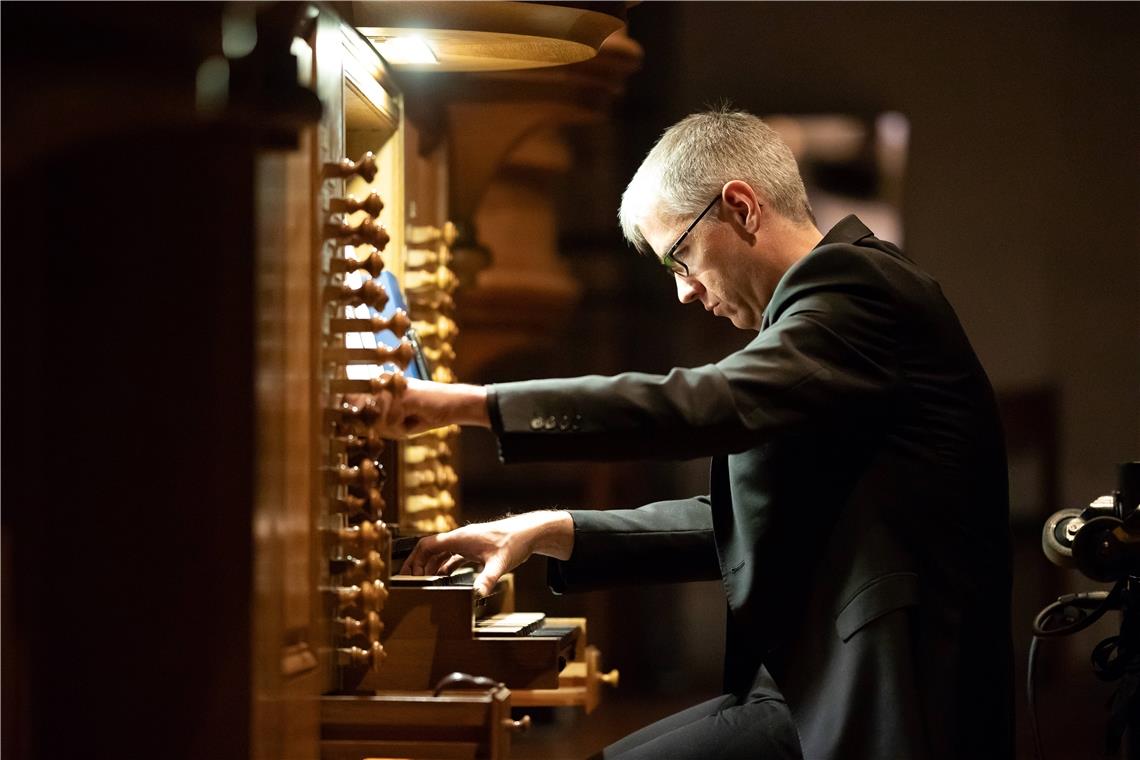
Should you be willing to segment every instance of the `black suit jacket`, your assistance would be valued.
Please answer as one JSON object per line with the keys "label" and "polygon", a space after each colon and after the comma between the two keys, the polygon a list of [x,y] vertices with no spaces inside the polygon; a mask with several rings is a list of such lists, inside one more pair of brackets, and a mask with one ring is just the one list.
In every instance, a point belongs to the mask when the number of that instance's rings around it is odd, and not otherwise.
{"label": "black suit jacket", "polygon": [[730,612],[726,656],[726,688],[743,695],[763,663],[791,706],[806,758],[1009,757],[1012,753],[1012,674],[1009,629],[1010,562],[1005,454],[992,389],[951,307],[935,282],[889,243],[879,240],[854,216],[848,216],[786,273],[776,289],[757,337],[743,349],[714,364],[657,376],[637,373],[492,385],[491,410],[504,461],[713,456],[709,495],[626,510],[573,512],[576,545],[569,561],[551,564],[551,585],[556,591],[596,588],[623,583],[722,578]]}

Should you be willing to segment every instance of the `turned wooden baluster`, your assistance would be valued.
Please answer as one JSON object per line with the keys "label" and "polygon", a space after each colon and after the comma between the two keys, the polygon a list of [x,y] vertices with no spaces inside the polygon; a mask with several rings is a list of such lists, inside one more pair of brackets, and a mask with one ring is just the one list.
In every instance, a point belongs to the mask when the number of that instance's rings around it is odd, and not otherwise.
{"label": "turned wooden baluster", "polygon": [[381,372],[378,378],[357,380],[341,378],[330,380],[330,390],[334,393],[357,393],[364,394],[371,393],[390,392],[398,394],[403,392],[407,385],[406,377],[398,372]]}
{"label": "turned wooden baluster", "polygon": [[452,296],[444,291],[433,289],[406,293],[409,302],[418,307],[446,314],[455,312],[455,304]]}
{"label": "turned wooden baluster", "polygon": [[411,489],[427,487],[448,488],[457,484],[457,475],[453,468],[437,462],[432,466],[421,469],[409,469],[405,472],[403,480],[405,487]]}
{"label": "turned wooden baluster", "polygon": [[392,348],[385,346],[373,348],[353,348],[339,347],[325,349],[325,360],[343,364],[355,363],[378,364],[391,363],[405,369],[414,356],[414,350],[410,342],[402,340],[399,346]]}
{"label": "turned wooden baluster", "polygon": [[446,459],[450,457],[452,452],[446,443],[440,442],[439,443],[428,445],[406,445],[404,448],[404,459],[405,463],[414,465],[426,461],[440,459]]}
{"label": "turned wooden baluster", "polygon": [[451,248],[458,236],[458,230],[452,222],[448,221],[444,223],[443,229],[428,225],[410,225],[407,231],[407,247],[412,248],[431,248],[442,244]]}
{"label": "turned wooden baluster", "polygon": [[448,491],[439,491],[436,495],[424,494],[414,494],[406,496],[404,507],[406,513],[410,514],[433,510],[440,510],[447,511],[453,509],[456,505],[454,498]]}
{"label": "turned wooden baluster", "polygon": [[456,353],[450,344],[446,343],[442,343],[438,348],[433,348],[425,345],[422,349],[425,358],[434,363],[448,363],[453,362],[456,358]]}
{"label": "turned wooden baluster", "polygon": [[334,239],[340,245],[370,245],[382,251],[390,240],[389,234],[384,227],[374,220],[367,219],[354,226],[344,221],[327,221],[324,226],[324,239]]}
{"label": "turned wooden baluster", "polygon": [[386,266],[379,252],[373,252],[361,261],[355,258],[333,257],[330,261],[330,272],[335,273],[345,273],[360,270],[366,271],[374,278],[379,276]]}
{"label": "turned wooden baluster", "polygon": [[440,267],[436,270],[426,272],[412,271],[405,274],[405,290],[409,293],[422,293],[434,289],[449,292],[453,291],[458,284],[458,280],[453,271],[445,267]]}
{"label": "turned wooden baluster", "polygon": [[441,340],[449,340],[458,334],[458,328],[454,320],[440,314],[435,320],[419,320],[413,321],[411,325],[420,337],[430,337],[437,338]]}
{"label": "turned wooden baluster", "polygon": [[368,151],[363,154],[360,159],[354,162],[346,157],[338,162],[325,164],[322,168],[322,176],[327,179],[340,178],[348,178],[355,174],[360,176],[366,182],[372,183],[378,172],[378,168],[374,152]]}
{"label": "turned wooden baluster", "polygon": [[370,279],[363,282],[359,288],[352,288],[344,284],[326,286],[324,291],[325,301],[349,305],[367,305],[379,311],[387,304],[390,297],[379,280]]}
{"label": "turned wooden baluster", "polygon": [[329,214],[346,213],[354,213],[362,210],[371,217],[378,217],[385,206],[378,193],[372,192],[361,200],[351,196],[343,198],[330,198],[329,203]]}
{"label": "turned wooden baluster", "polygon": [[441,266],[448,267],[454,259],[448,249],[444,248],[437,250],[407,250],[404,263],[406,270],[418,270],[433,269]]}

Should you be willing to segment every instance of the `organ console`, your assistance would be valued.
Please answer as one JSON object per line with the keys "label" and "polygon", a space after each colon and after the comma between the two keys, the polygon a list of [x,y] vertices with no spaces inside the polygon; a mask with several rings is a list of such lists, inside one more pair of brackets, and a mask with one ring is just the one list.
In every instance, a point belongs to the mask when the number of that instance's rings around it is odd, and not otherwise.
{"label": "organ console", "polygon": [[[386,64],[352,27],[320,8],[313,33],[301,50],[301,66],[325,107],[321,120],[292,159],[294,187],[310,190],[297,209],[306,208],[311,232],[287,248],[286,291],[321,294],[310,317],[298,324],[297,355],[285,373],[307,377],[299,419],[293,425],[298,446],[283,453],[285,470],[313,466],[308,513],[315,526],[309,576],[291,579],[316,585],[307,616],[302,610],[281,639],[310,643],[320,698],[319,739],[322,758],[407,757],[509,757],[510,735],[528,729],[530,717],[511,717],[511,706],[577,705],[592,711],[602,679],[597,649],[588,645],[585,620],[516,611],[510,574],[485,599],[475,595],[470,567],[444,577],[407,577],[395,572],[416,536],[457,528],[462,504],[456,465],[460,442],[457,426],[433,430],[405,442],[379,440],[369,429],[378,411],[370,394],[401,392],[407,373],[424,373],[436,381],[454,381],[461,321],[453,296],[460,285],[452,253],[459,232],[448,219],[442,180],[447,151],[426,152],[424,126],[405,111],[405,98]],[[321,168],[306,179],[304,165]]]}
{"label": "organ console", "polygon": [[[516,706],[596,706],[603,675],[584,620],[516,610],[511,575],[486,598],[476,597],[469,573],[415,579],[398,575],[401,555],[418,536],[456,528],[463,514],[458,428],[431,430],[404,443],[373,435],[371,394],[399,392],[409,375],[454,382],[472,334],[455,299],[474,280],[461,255],[476,197],[522,132],[552,125],[512,102],[506,130],[467,122],[495,109],[466,103],[463,115],[449,112],[455,80],[427,102],[396,74],[360,30],[400,3],[225,3],[130,7],[111,4],[68,4],[52,15],[52,32],[82,44],[57,45],[33,9],[5,9],[5,84],[5,102],[19,118],[5,122],[5,185],[5,249],[26,252],[5,261],[5,400],[5,443],[20,441],[5,489],[4,602],[5,738],[15,724],[15,756],[258,758],[509,758],[512,738],[531,724]],[[607,16],[607,23],[559,50],[592,51],[621,23],[610,14],[554,3],[507,3],[504,16],[563,11],[570,23],[536,25],[582,31],[584,17]],[[513,23],[486,47],[498,67],[564,64],[566,55],[526,60],[543,46]],[[60,434],[84,447],[67,488],[49,488]],[[76,175],[86,198],[61,225],[49,198]],[[52,622],[63,612],[84,625],[81,636]],[[474,132],[494,137],[493,150],[466,144]],[[520,97],[546,102],[534,78]],[[517,58],[505,54],[512,36],[525,40]],[[552,109],[582,121],[580,105]],[[60,365],[60,338],[68,340],[68,366]]]}

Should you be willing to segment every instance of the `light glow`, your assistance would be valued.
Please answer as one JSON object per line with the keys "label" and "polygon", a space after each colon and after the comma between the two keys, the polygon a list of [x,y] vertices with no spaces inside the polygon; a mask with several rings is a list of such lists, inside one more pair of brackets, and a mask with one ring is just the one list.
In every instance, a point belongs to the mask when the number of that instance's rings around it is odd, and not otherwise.
{"label": "light glow", "polygon": [[438,64],[438,58],[428,43],[421,35],[382,38],[372,41],[380,53],[392,65],[416,64]]}

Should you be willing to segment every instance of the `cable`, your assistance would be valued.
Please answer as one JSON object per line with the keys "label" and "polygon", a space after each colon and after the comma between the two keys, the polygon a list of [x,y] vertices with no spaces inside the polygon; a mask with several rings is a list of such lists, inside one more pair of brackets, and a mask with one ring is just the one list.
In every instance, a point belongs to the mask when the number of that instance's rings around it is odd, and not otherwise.
{"label": "cable", "polygon": [[[1124,581],[1117,582],[1109,592],[1099,591],[1071,594],[1063,596],[1040,611],[1033,622],[1033,633],[1035,637],[1046,638],[1073,634],[1090,626],[1102,617],[1108,611],[1119,608],[1119,600],[1123,589]],[[1060,627],[1046,627],[1047,623],[1058,614],[1063,615]]]}

